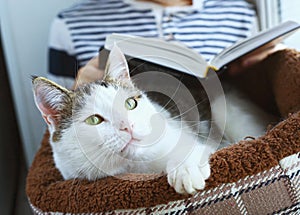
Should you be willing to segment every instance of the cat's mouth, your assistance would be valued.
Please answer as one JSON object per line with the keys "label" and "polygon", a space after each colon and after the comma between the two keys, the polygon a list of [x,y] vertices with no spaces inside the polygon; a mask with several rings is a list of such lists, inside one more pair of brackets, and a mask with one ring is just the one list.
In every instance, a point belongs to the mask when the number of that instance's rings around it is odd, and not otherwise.
{"label": "cat's mouth", "polygon": [[131,138],[124,146],[121,150],[121,154],[122,153],[128,148],[128,146],[136,142],[139,142],[140,140],[141,139],[137,139],[133,137],[131,137]]}

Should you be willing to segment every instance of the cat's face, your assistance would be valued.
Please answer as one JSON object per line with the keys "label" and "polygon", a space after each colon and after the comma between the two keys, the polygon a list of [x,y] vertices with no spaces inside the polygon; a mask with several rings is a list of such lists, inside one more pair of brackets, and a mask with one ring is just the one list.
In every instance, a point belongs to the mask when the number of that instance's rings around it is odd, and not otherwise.
{"label": "cat's face", "polygon": [[[51,143],[53,151],[55,163],[65,178],[81,177],[93,179],[109,174],[115,175],[123,171],[123,168],[127,168],[128,162],[135,160],[154,159],[144,155],[151,155],[151,151],[159,151],[159,146],[152,145],[154,139],[158,137],[160,132],[155,132],[154,124],[164,124],[158,122],[159,118],[155,107],[145,94],[144,94],[134,86],[130,79],[126,60],[118,48],[114,48],[111,52],[109,57],[104,79],[88,84],[73,91],[67,90],[44,78],[35,78],[33,81],[35,100],[38,107],[48,125],[51,136]],[[152,153],[154,157],[156,153]]]}

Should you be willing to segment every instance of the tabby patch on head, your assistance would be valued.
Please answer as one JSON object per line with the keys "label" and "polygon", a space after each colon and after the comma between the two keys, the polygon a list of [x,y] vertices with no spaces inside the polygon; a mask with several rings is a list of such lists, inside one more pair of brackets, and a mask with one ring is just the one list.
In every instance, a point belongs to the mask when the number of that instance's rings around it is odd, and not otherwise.
{"label": "tabby patch on head", "polygon": [[[73,91],[64,88],[47,79],[40,77],[33,78],[33,87],[35,102],[49,128],[51,145],[55,164],[65,179],[82,178],[93,180],[109,175],[115,175],[123,173],[158,173],[167,172],[170,185],[174,186],[177,192],[185,192],[192,193],[204,187],[204,181],[209,175],[209,167],[205,159],[205,165],[200,164],[201,153],[204,153],[198,137],[186,126],[181,126],[180,122],[173,120],[164,108],[153,102],[141,91],[135,87],[131,80],[126,60],[119,48],[115,46],[110,53],[103,80],[99,80],[82,86]],[[188,170],[193,167],[193,171]]]}

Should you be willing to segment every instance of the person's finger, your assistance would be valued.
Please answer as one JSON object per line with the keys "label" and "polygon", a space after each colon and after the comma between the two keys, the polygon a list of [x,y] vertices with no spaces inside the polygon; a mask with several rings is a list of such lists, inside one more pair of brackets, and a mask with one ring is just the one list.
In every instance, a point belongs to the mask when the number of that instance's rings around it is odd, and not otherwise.
{"label": "person's finger", "polygon": [[237,60],[233,62],[228,66],[229,72],[230,75],[234,75],[237,74],[242,71],[246,68],[256,64],[260,62],[269,56],[270,54],[275,53],[275,52],[286,48],[286,46],[280,43],[279,44],[269,43],[261,47],[253,52],[252,52]]}
{"label": "person's finger", "polygon": [[286,46],[282,44],[280,44],[273,46],[265,47],[265,49],[260,52],[255,52],[257,53],[252,54],[249,56],[242,59],[242,65],[243,67],[247,67],[255,64],[261,61],[271,54],[274,53],[278,51],[286,48]]}

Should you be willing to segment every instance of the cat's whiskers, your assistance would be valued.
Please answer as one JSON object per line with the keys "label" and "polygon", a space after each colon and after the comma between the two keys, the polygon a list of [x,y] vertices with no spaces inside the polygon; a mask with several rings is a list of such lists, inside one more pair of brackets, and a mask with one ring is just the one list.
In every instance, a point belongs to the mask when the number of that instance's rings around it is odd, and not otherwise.
{"label": "cat's whiskers", "polygon": [[207,119],[209,120],[183,120],[183,121],[188,123],[192,122],[203,123],[211,122],[215,122],[215,120]]}
{"label": "cat's whiskers", "polygon": [[140,80],[145,80],[140,77],[134,76],[132,77],[131,78],[133,83],[136,83]]}
{"label": "cat's whiskers", "polygon": [[198,108],[196,107],[206,101],[205,99],[201,101],[194,105],[188,109],[186,110],[182,113],[176,116],[169,118],[171,119],[175,119],[181,117],[186,114],[190,111],[195,108]]}
{"label": "cat's whiskers", "polygon": [[163,111],[161,110],[164,110],[167,105],[171,102],[176,95],[179,89],[182,84],[182,81],[181,83],[183,76],[182,74],[181,76],[178,82],[179,82],[179,83],[176,89],[173,94],[168,101],[169,102],[165,102],[167,103],[161,108],[162,109],[158,111],[161,112]]}
{"label": "cat's whiskers", "polygon": [[204,138],[204,139],[213,141],[214,139],[210,137],[209,136],[208,134],[204,133],[206,135],[203,135],[203,133],[191,132],[186,132],[187,134],[191,134],[198,137]]}
{"label": "cat's whiskers", "polygon": [[[170,112],[170,111],[172,108],[177,106],[177,105],[175,102],[173,105],[167,108],[166,108],[162,111],[161,111],[163,108],[160,110],[160,114],[161,112],[162,114],[166,112]],[[166,107],[166,106],[167,105],[163,106]]]}
{"label": "cat's whiskers", "polygon": [[115,154],[113,150],[111,153],[103,153],[105,154],[101,156],[102,159],[100,160],[106,161],[101,163],[103,165],[97,166],[97,169],[101,171],[106,173],[107,174],[104,168],[102,167],[113,167],[112,163],[113,163],[111,158],[113,158],[111,157]]}
{"label": "cat's whiskers", "polygon": [[189,129],[190,129],[198,127],[200,128],[201,126],[201,124],[205,124],[205,125],[209,122],[207,121],[200,121],[198,122],[194,121],[196,122],[192,124],[190,123],[185,123],[185,126],[181,126],[176,130]]}
{"label": "cat's whiskers", "polygon": [[[89,154],[89,159],[85,161],[86,162],[82,165],[85,167],[84,171],[82,171],[78,174],[84,176],[85,178],[88,174],[89,173],[93,173],[94,177],[96,175],[104,175],[101,173],[105,172],[103,168],[106,164],[105,162],[100,162],[104,160],[108,161],[107,160],[108,156],[111,156],[111,153],[107,153],[104,151],[95,151],[91,154]],[[101,161],[98,159],[101,158]],[[95,178],[91,178],[89,179],[93,179]],[[103,164],[101,165],[98,164]]]}

